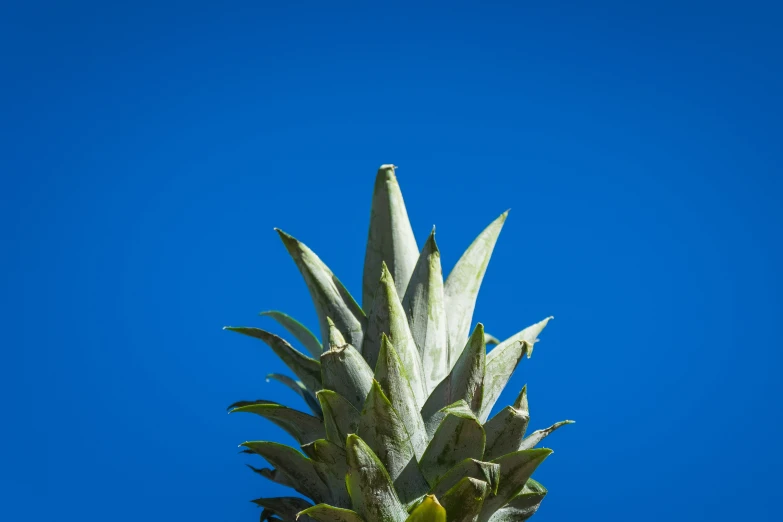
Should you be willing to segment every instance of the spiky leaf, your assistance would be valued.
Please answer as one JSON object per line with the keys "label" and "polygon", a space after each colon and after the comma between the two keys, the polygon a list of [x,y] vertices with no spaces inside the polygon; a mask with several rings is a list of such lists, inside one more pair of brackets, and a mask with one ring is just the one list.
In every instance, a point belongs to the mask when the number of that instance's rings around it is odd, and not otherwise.
{"label": "spiky leaf", "polygon": [[345,479],[348,469],[346,452],[344,448],[327,440],[320,439],[302,446],[302,451],[313,460],[316,471],[332,493],[331,503],[337,507],[347,508],[352,504],[346,488]]}
{"label": "spiky leaf", "polygon": [[451,354],[450,360],[456,360],[467,338],[478,292],[498,236],[506,219],[508,211],[506,211],[488,226],[473,242],[458,261],[445,283],[444,290],[447,317],[449,350]]}
{"label": "spiky leaf", "polygon": [[350,433],[355,433],[358,427],[360,414],[347,400],[334,391],[328,390],[321,390],[316,394],[324,414],[324,422],[326,435],[328,440],[340,446],[344,446],[346,438]]}
{"label": "spiky leaf", "polygon": [[539,335],[551,318],[551,316],[521,331],[499,344],[487,355],[484,385],[484,395],[481,410],[479,417],[482,422],[486,421],[494,405],[523,356],[530,353]]}
{"label": "spiky leaf", "polygon": [[421,355],[426,392],[429,394],[447,374],[452,365],[449,356],[443,278],[439,251],[435,241],[434,228],[420,254],[402,302],[414,341]]}
{"label": "spiky leaf", "polygon": [[305,326],[290,316],[281,311],[261,311],[259,315],[269,317],[275,320],[297,339],[308,351],[314,358],[318,358],[323,350],[321,344],[316,336]]}
{"label": "spiky leaf", "polygon": [[308,516],[317,522],[366,522],[358,513],[349,509],[339,508],[326,504],[318,504],[300,512],[297,517]]}
{"label": "spiky leaf", "polygon": [[264,341],[275,353],[310,390],[316,391],[321,389],[321,368],[319,362],[303,354],[291,346],[288,342],[276,335],[260,329],[251,327],[225,327],[224,329],[237,332]]}
{"label": "spiky leaf", "polygon": [[524,386],[521,392],[512,406],[506,407],[484,424],[484,428],[486,435],[486,446],[484,456],[485,460],[491,460],[512,452],[519,450],[524,436],[529,422],[529,413],[526,386]]}
{"label": "spiky leaf", "polygon": [[319,320],[322,340],[328,338],[329,328],[326,318],[330,317],[339,329],[354,346],[361,346],[364,328],[366,321],[364,313],[347,290],[315,253],[302,243],[280,230],[276,229],[289,253],[294,260],[306,283],[314,303]]}
{"label": "spiky leaf", "polygon": [[486,482],[489,486],[491,492],[496,494],[500,476],[500,466],[494,463],[481,461],[473,459],[465,459],[457,464],[439,479],[430,492],[439,498],[446,494],[446,492],[457,484],[462,479],[466,477],[471,477]]}
{"label": "spiky leaf", "polygon": [[317,400],[311,391],[307,389],[307,388],[302,381],[295,380],[286,375],[271,373],[266,376],[267,381],[271,380],[275,380],[283,384],[299,395],[313,412],[320,418],[322,418],[322,411]]}
{"label": "spiky leaf", "polygon": [[446,511],[443,506],[439,503],[435,496],[431,495],[427,495],[422,502],[417,505],[405,522],[446,522]]}
{"label": "spiky leaf", "polygon": [[385,264],[382,267],[379,285],[372,308],[368,316],[368,325],[362,348],[362,354],[371,368],[375,368],[380,350],[383,333],[387,335],[393,343],[406,371],[417,404],[420,408],[426,399],[426,393],[419,352],[412,337],[404,311],[393,282],[391,274]]}
{"label": "spiky leaf", "polygon": [[251,441],[241,444],[265,459],[287,477],[289,481],[297,491],[315,501],[330,500],[331,496],[328,488],[315,469],[313,461],[295,449],[281,444],[265,441]]}
{"label": "spiky leaf", "polygon": [[489,519],[492,514],[508,502],[520,492],[537,467],[551,454],[552,450],[543,448],[518,451],[505,455],[492,461],[500,465],[501,474],[497,494],[485,500],[479,520],[483,522]]}
{"label": "spiky leaf", "polygon": [[463,401],[442,409],[445,415],[420,460],[420,467],[430,485],[434,485],[453,467],[462,460],[470,458],[480,460],[483,454],[485,445],[485,437],[484,432],[479,422]]}
{"label": "spiky leaf", "polygon": [[330,349],[322,354],[321,361],[324,388],[335,391],[349,401],[357,410],[361,410],[373,380],[373,372],[367,364],[361,354],[349,343],[342,346],[330,346]]}
{"label": "spiky leaf", "polygon": [[282,473],[275,469],[267,468],[257,468],[253,466],[248,464],[248,468],[267,479],[276,483],[289,487],[294,488],[294,485],[290,481],[286,475]]}
{"label": "spiky leaf", "polygon": [[571,420],[565,420],[556,423],[546,429],[538,430],[534,432],[524,439],[520,445],[519,449],[522,450],[534,448],[540,441],[562,426],[575,423]]}
{"label": "spiky leaf", "polygon": [[489,520],[491,522],[523,522],[529,519],[539,509],[540,505],[548,491],[539,483],[533,479],[529,479],[520,493],[516,496],[505,506],[494,513]]}
{"label": "spiky leaf", "polygon": [[402,362],[388,337],[383,334],[381,348],[375,371],[375,378],[380,384],[386,396],[394,409],[405,422],[405,428],[410,436],[410,440],[417,458],[420,458],[426,448],[427,439],[425,426],[411,389],[409,380]]}
{"label": "spiky leaf", "polygon": [[276,497],[272,498],[261,498],[253,500],[252,502],[268,510],[272,511],[287,521],[295,521],[298,513],[312,506],[312,504],[298,497]]}
{"label": "spiky leaf", "polygon": [[422,409],[422,416],[427,419],[446,406],[460,400],[464,400],[475,414],[479,412],[482,401],[486,351],[484,340],[483,325],[479,322],[451,371],[438,385],[430,396]]}
{"label": "spiky leaf", "polygon": [[442,496],[442,502],[447,514],[447,522],[474,522],[477,520],[485,499],[489,496],[491,490],[489,484],[485,481],[470,477],[466,477],[461,480]]}
{"label": "spiky leaf", "polygon": [[398,415],[385,395],[377,381],[373,381],[373,385],[369,393],[362,413],[357,435],[373,450],[384,466],[393,482],[400,499],[404,503],[416,498],[426,492],[429,488],[418,467],[414,450],[404,422]]}
{"label": "spiky leaf", "polygon": [[346,447],[349,469],[346,481],[354,510],[367,521],[404,522],[407,517],[407,512],[397,496],[392,482],[387,472],[378,458],[361,438],[356,435],[348,435],[346,443]]}
{"label": "spiky leaf", "polygon": [[323,422],[318,418],[286,407],[282,405],[274,403],[269,403],[265,404],[254,404],[240,407],[233,409],[230,413],[246,412],[255,414],[264,417],[283,429],[293,437],[301,444],[305,444],[317,439],[325,437],[325,434]]}
{"label": "spiky leaf", "polygon": [[362,306],[366,312],[371,308],[381,271],[381,264],[385,262],[397,283],[397,292],[400,296],[404,294],[418,257],[418,249],[395,173],[393,165],[382,165],[379,169],[376,177],[371,210],[370,224],[364,264]]}

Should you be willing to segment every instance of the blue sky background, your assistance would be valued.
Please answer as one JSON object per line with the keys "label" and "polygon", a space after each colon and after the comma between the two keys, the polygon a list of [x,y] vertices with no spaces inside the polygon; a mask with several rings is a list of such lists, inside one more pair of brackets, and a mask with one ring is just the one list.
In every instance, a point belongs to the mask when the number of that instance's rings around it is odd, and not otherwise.
{"label": "blue sky background", "polygon": [[234,400],[268,398],[304,407],[292,393],[262,377],[283,367],[263,344],[220,330],[226,323],[274,327],[256,312],[280,308],[315,327],[315,316],[303,282],[272,229],[276,225],[304,240],[358,296],[372,185],[377,165],[394,162],[420,245],[434,223],[447,271],[476,234],[505,208],[513,208],[487,274],[474,319],[501,338],[551,314],[556,317],[501,399],[507,404],[527,382],[535,429],[568,417],[578,421],[546,440],[556,451],[536,475],[551,491],[536,521],[778,520],[780,511],[782,286],[781,11],[771,3],[655,2],[640,6],[626,3],[463,3],[321,7],[290,2],[135,2],[124,7],[102,3],[29,1],[0,11],[0,139],[3,355],[2,502],[3,521],[252,521],[259,515],[248,499],[285,492],[246,469],[235,445],[247,439],[287,440],[285,434],[256,417],[225,416],[225,407]]}

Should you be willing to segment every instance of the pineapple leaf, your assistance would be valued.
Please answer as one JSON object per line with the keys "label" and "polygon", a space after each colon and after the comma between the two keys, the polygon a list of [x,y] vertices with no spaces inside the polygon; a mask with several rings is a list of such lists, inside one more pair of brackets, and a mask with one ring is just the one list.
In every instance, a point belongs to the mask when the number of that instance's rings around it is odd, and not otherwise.
{"label": "pineapple leaf", "polygon": [[519,448],[520,450],[524,450],[533,448],[543,439],[562,426],[575,423],[571,420],[563,420],[565,421],[558,422],[548,428],[540,430],[534,432],[523,440]]}
{"label": "pineapple leaf", "polygon": [[484,424],[484,428],[486,435],[486,446],[484,456],[485,460],[491,460],[520,449],[520,445],[524,437],[529,421],[529,415],[526,386],[524,386],[513,406],[506,407]]}
{"label": "pineapple leaf", "polygon": [[488,345],[496,345],[500,343],[500,340],[490,334],[489,334],[485,332],[485,344]]}
{"label": "pineapple leaf", "polygon": [[230,414],[230,411],[236,408],[253,404],[277,404],[272,401],[262,400],[256,400],[254,401],[238,401],[228,406],[227,409]]}
{"label": "pineapple leaf", "polygon": [[442,496],[442,502],[447,514],[447,522],[475,522],[482,508],[484,501],[490,494],[490,485],[485,481],[470,477],[464,477],[446,493]]}
{"label": "pineapple leaf", "polygon": [[317,522],[365,522],[363,518],[357,513],[349,509],[338,508],[327,504],[317,504],[298,513],[297,518],[303,516],[308,516]]}
{"label": "pineapple leaf", "polygon": [[315,253],[302,243],[279,229],[276,229],[289,253],[297,265],[308,287],[319,318],[322,339],[327,339],[329,330],[326,318],[330,317],[335,323],[338,329],[348,338],[349,342],[356,346],[361,346],[366,319],[364,313],[347,290]]}
{"label": "pineapple leaf", "polygon": [[320,404],[324,413],[324,422],[326,435],[328,440],[340,446],[344,446],[347,435],[351,433],[355,433],[359,423],[360,413],[344,398],[334,391],[328,390],[321,390],[316,394]]}
{"label": "pineapple leaf", "polygon": [[381,347],[382,335],[387,334],[393,343],[406,371],[418,407],[421,407],[426,399],[426,393],[421,364],[421,358],[412,336],[404,311],[393,282],[391,274],[384,262],[382,266],[379,287],[368,318],[367,328],[362,349],[362,354],[371,368],[375,368]]}
{"label": "pineapple leaf", "polygon": [[435,242],[434,228],[422,250],[403,298],[402,302],[414,341],[420,353],[426,391],[428,395],[446,375],[452,365],[449,358],[443,279],[439,250]]}
{"label": "pineapple leaf", "polygon": [[516,496],[505,506],[494,513],[490,518],[490,522],[523,522],[529,519],[536,512],[548,491],[539,483],[533,479],[529,479],[520,493]]}
{"label": "pineapple leaf", "polygon": [[447,377],[441,381],[430,396],[422,409],[422,416],[426,419],[431,417],[444,407],[459,400],[464,400],[475,414],[479,412],[482,400],[486,353],[484,338],[483,324],[479,323],[467,343]]}
{"label": "pineapple leaf", "polygon": [[430,492],[440,498],[444,495],[462,479],[468,477],[480,480],[485,482],[489,485],[489,489],[493,494],[497,492],[501,467],[497,464],[477,460],[468,458],[460,462],[453,467],[444,475],[440,479],[435,485]]}
{"label": "pineapple leaf", "polygon": [[378,458],[364,441],[358,435],[348,435],[346,445],[349,472],[345,480],[351,497],[353,510],[367,521],[404,522],[408,516],[404,506],[400,501],[396,493],[392,482],[385,468]]}
{"label": "pineapple leaf", "polygon": [[263,417],[269,420],[284,430],[301,444],[305,444],[317,439],[325,437],[325,434],[323,422],[318,418],[276,403],[269,403],[267,404],[253,404],[232,409],[229,413],[244,412],[253,413]]}
{"label": "pineapple leaf", "polygon": [[518,451],[491,461],[500,465],[500,480],[497,494],[485,500],[479,520],[481,522],[487,521],[492,514],[507,503],[520,492],[537,467],[551,454],[552,450],[543,448]]}
{"label": "pineapple leaf", "polygon": [[282,472],[281,474],[278,470],[269,468],[257,468],[248,464],[247,466],[253,471],[258,474],[269,480],[279,484],[285,486],[293,488],[294,486]]}
{"label": "pineapple leaf", "polygon": [[452,468],[461,461],[468,458],[480,460],[484,452],[485,442],[485,434],[480,424],[470,409],[464,401],[458,402],[441,410],[445,414],[420,460],[420,467],[430,485],[434,485]]}
{"label": "pineapple leaf", "polygon": [[267,381],[271,380],[275,380],[285,385],[299,395],[318,418],[323,418],[323,414],[319,404],[312,392],[306,387],[302,381],[292,379],[288,376],[274,373],[271,373],[266,376]]}
{"label": "pineapple leaf", "polygon": [[316,391],[321,389],[321,370],[319,362],[303,354],[291,346],[288,342],[277,336],[269,332],[257,328],[247,327],[229,327],[223,329],[236,332],[259,339],[265,342],[276,354],[310,390]]}
{"label": "pineapple leaf", "polygon": [[405,522],[446,522],[446,511],[444,508],[433,495],[427,495],[422,502],[417,505]]}
{"label": "pineapple leaf", "polygon": [[373,385],[368,395],[361,416],[357,434],[377,456],[387,471],[402,502],[406,503],[426,492],[429,488],[418,467],[414,450],[404,423],[392,406],[377,381],[373,381]]}
{"label": "pineapple leaf", "polygon": [[293,486],[295,490],[315,501],[322,501],[332,499],[328,488],[316,471],[313,461],[291,447],[269,441],[248,441],[241,445],[261,456],[285,475]]}
{"label": "pineapple leaf", "polygon": [[448,277],[444,287],[448,329],[448,344],[450,352],[450,360],[456,360],[458,356],[458,351],[462,349],[468,334],[478,292],[493,250],[499,234],[507,217],[508,210],[490,224],[472,243],[461,257]]}
{"label": "pineapple leaf", "polygon": [[268,316],[275,320],[280,324],[300,342],[308,351],[313,357],[318,358],[323,350],[321,344],[315,335],[305,326],[286,314],[278,311],[265,311],[258,314],[262,316]]}
{"label": "pineapple leaf", "polygon": [[344,448],[327,440],[320,439],[302,446],[302,451],[315,462],[316,471],[332,493],[332,504],[338,507],[349,507],[351,503],[346,487],[345,480],[348,469],[346,452]]}
{"label": "pineapple leaf", "polygon": [[252,502],[265,509],[273,512],[281,517],[285,520],[295,521],[297,513],[313,505],[305,500],[298,497],[276,497],[274,498],[261,498],[253,500]]}
{"label": "pineapple leaf", "polygon": [[357,350],[350,343],[342,346],[331,346],[329,350],[323,353],[321,357],[321,364],[324,388],[335,391],[350,402],[357,410],[361,410],[373,380],[373,372]]}
{"label": "pineapple leaf", "polygon": [[418,257],[419,250],[416,243],[403,199],[395,174],[393,165],[382,165],[377,172],[373,195],[369,230],[364,265],[362,305],[366,313],[370,311],[380,275],[382,262],[386,263],[394,277],[399,295],[404,294]]}
{"label": "pineapple leaf", "polygon": [[536,341],[539,335],[551,318],[551,316],[521,331],[499,344],[487,355],[483,402],[479,417],[482,422],[486,421],[494,405],[523,356],[531,353],[533,345]]}
{"label": "pineapple leaf", "polygon": [[383,333],[378,362],[375,371],[375,377],[395,411],[405,423],[405,429],[410,436],[410,440],[417,458],[420,458],[426,448],[427,442],[426,429],[420,412],[415,401],[405,369],[399,357],[390,340]]}

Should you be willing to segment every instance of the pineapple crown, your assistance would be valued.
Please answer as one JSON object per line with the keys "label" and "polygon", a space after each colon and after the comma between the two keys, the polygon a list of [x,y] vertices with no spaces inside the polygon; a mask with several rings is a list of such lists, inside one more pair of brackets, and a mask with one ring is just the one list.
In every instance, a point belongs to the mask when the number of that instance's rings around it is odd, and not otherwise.
{"label": "pineapple crown", "polygon": [[530,475],[553,451],[535,446],[556,429],[573,421],[564,421],[526,436],[529,415],[526,386],[513,404],[489,418],[492,408],[524,355],[528,357],[551,316],[500,342],[485,332],[481,322],[469,333],[476,298],[492,252],[508,213],[504,212],[473,241],[444,282],[434,229],[419,252],[392,164],[381,166],[376,176],[364,268],[361,307],[320,258],[296,238],[276,229],[309,289],[320,322],[320,340],[299,322],[278,310],[260,313],[277,321],[309,354],[302,353],[281,337],[254,327],[225,327],[265,342],[297,377],[275,374],[267,375],[299,393],[313,413],[307,414],[267,400],[243,401],[230,405],[229,412],[252,412],[274,423],[296,439],[302,451],[269,441],[243,442],[243,452],[261,455],[273,468],[250,468],[267,479],[290,487],[313,502],[300,497],[260,498],[252,501],[263,508],[261,520],[319,522],[511,522],[527,520],[538,508],[547,490]]}

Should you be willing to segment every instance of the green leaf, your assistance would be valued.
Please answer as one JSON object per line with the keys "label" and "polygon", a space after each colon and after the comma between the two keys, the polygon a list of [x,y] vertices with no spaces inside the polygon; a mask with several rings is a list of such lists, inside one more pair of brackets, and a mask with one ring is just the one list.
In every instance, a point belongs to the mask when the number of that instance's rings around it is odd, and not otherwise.
{"label": "green leaf", "polygon": [[485,460],[491,460],[512,452],[519,450],[529,422],[529,413],[526,386],[524,386],[521,392],[512,406],[506,407],[484,424],[484,428],[486,435],[486,446],[484,456]]}
{"label": "green leaf", "polygon": [[265,311],[258,314],[262,316],[268,316],[275,320],[280,324],[298,340],[308,351],[314,358],[319,358],[323,350],[321,344],[316,336],[305,326],[286,314],[278,311]]}
{"label": "green leaf", "polygon": [[499,234],[507,217],[507,210],[488,226],[473,242],[461,257],[448,277],[444,287],[448,329],[448,342],[450,353],[450,360],[456,360],[467,339],[478,292],[493,250]]}
{"label": "green leaf", "polygon": [[256,400],[254,401],[238,401],[228,406],[227,409],[229,412],[234,409],[240,407],[255,404],[277,404],[272,401],[262,400]]}
{"label": "green leaf", "polygon": [[361,438],[356,435],[348,435],[346,444],[349,471],[346,481],[354,510],[367,521],[404,522],[408,515],[403,505],[398,498],[391,480],[385,468],[378,458]]}
{"label": "green leaf", "polygon": [[516,496],[505,506],[494,513],[490,518],[490,522],[523,522],[529,519],[536,512],[548,491],[539,483],[533,479],[529,479],[520,493]]}
{"label": "green leaf", "polygon": [[271,373],[266,376],[267,381],[271,380],[275,380],[287,386],[301,397],[312,411],[320,418],[323,416],[321,408],[312,392],[306,387],[302,381],[295,380],[286,375]]}
{"label": "green leaf", "polygon": [[492,461],[500,465],[500,480],[497,494],[486,499],[479,520],[487,521],[493,513],[503,506],[520,492],[537,467],[553,452],[549,449],[531,449],[510,453]]}
{"label": "green leaf", "polygon": [[422,416],[426,419],[430,418],[445,406],[464,399],[474,413],[478,413],[482,400],[486,353],[484,339],[483,325],[479,323],[461,353],[458,359],[446,378],[441,381],[430,396],[422,409]]}
{"label": "green leaf", "polygon": [[319,318],[322,339],[328,339],[329,328],[326,318],[330,317],[339,329],[354,346],[361,346],[366,319],[364,313],[343,285],[334,275],[328,267],[307,246],[280,230],[276,229],[289,253],[296,263],[308,287]]}
{"label": "green leaf", "polygon": [[500,466],[494,463],[486,462],[468,458],[462,461],[457,464],[441,477],[430,492],[439,498],[446,494],[448,490],[455,486],[461,479],[468,477],[480,480],[488,484],[490,489],[493,494],[497,492],[500,474]]}
{"label": "green leaf", "polygon": [[247,464],[247,465],[251,470],[269,480],[284,486],[294,488],[294,486],[287,477],[287,476],[275,469],[267,468],[257,468],[251,465]]}
{"label": "green leaf", "polygon": [[350,433],[355,433],[358,427],[360,414],[346,399],[335,392],[330,390],[321,390],[316,394],[324,413],[324,422],[327,439],[328,440],[340,446],[344,447],[346,438]]}
{"label": "green leaf", "polygon": [[500,343],[500,340],[493,336],[485,332],[485,344],[488,345],[496,345]]}
{"label": "green leaf", "polygon": [[499,344],[487,355],[486,364],[486,370],[484,382],[484,395],[481,410],[479,417],[481,421],[485,422],[499,396],[525,353],[531,353],[533,345],[551,317],[549,317],[521,331]]}
{"label": "green leaf", "polygon": [[373,381],[373,385],[368,395],[361,417],[357,434],[377,456],[389,474],[401,501],[405,503],[425,493],[429,488],[418,467],[415,453],[403,420],[398,415],[385,395],[377,381]]}
{"label": "green leaf", "polygon": [[323,384],[324,388],[335,391],[349,401],[357,410],[361,410],[373,380],[373,372],[367,364],[361,354],[349,343],[341,346],[331,345],[329,350],[322,354],[321,361]]}
{"label": "green leaf", "polygon": [[286,407],[282,405],[274,403],[266,404],[254,404],[235,408],[228,413],[246,412],[256,414],[269,420],[284,430],[297,440],[301,444],[305,444],[314,440],[325,437],[324,425],[321,419]]}
{"label": "green leaf", "polygon": [[433,495],[427,495],[424,499],[411,513],[405,522],[446,522],[446,511],[443,507]]}
{"label": "green leaf", "polygon": [[538,443],[560,427],[565,425],[575,423],[571,420],[563,420],[565,421],[558,422],[546,429],[538,430],[534,432],[523,440],[519,448],[520,450],[524,450],[534,448]]}
{"label": "green leaf", "polygon": [[316,391],[321,389],[321,368],[319,362],[303,354],[292,347],[288,342],[277,336],[269,332],[257,328],[247,327],[224,327],[224,329],[240,333],[264,341],[275,353],[310,390]]}
{"label": "green leaf", "polygon": [[452,365],[449,356],[443,278],[439,251],[435,241],[434,228],[422,250],[403,298],[402,302],[414,341],[420,353],[426,391],[428,395],[447,374]]}
{"label": "green leaf", "polygon": [[394,409],[405,422],[405,427],[417,458],[420,458],[426,448],[427,442],[426,430],[421,414],[414,398],[406,371],[399,357],[390,340],[383,333],[380,352],[375,371],[375,378],[379,383]]}
{"label": "green leaf", "polygon": [[273,498],[261,498],[253,500],[252,502],[275,513],[285,520],[290,521],[295,521],[298,513],[313,505],[305,500],[297,497],[277,497]]}
{"label": "green leaf", "polygon": [[453,467],[462,460],[469,458],[480,460],[483,454],[485,445],[485,437],[484,432],[479,422],[464,402],[464,400],[442,409],[445,415],[423,455],[420,461],[420,467],[430,485],[434,485]]}
{"label": "green leaf", "polygon": [[462,479],[447,492],[442,496],[442,502],[447,514],[447,522],[474,522],[477,520],[485,499],[490,495],[490,487],[488,483],[482,480],[470,477],[466,477]]}
{"label": "green leaf", "polygon": [[426,398],[426,393],[419,352],[412,337],[404,311],[393,282],[391,274],[384,263],[381,272],[379,289],[375,296],[375,300],[368,317],[367,329],[362,348],[362,354],[371,368],[375,368],[380,350],[383,333],[387,335],[393,343],[406,371],[416,401],[419,408],[423,405]]}
{"label": "green leaf", "polygon": [[241,444],[265,459],[287,477],[292,486],[300,493],[310,498],[316,502],[327,501],[331,500],[331,495],[328,488],[316,471],[313,461],[295,449],[281,444],[265,441],[250,441]]}
{"label": "green leaf", "polygon": [[327,504],[319,504],[300,512],[297,516],[308,516],[317,522],[366,522],[358,513],[349,509],[338,508]]}
{"label": "green leaf", "polygon": [[385,262],[397,283],[397,294],[403,295],[413,272],[419,252],[402,196],[395,174],[393,165],[382,165],[377,173],[372,201],[370,224],[364,264],[362,306],[366,312],[370,309],[381,273],[381,264]]}
{"label": "green leaf", "polygon": [[351,503],[346,487],[345,478],[348,471],[347,456],[344,448],[327,440],[320,439],[302,446],[302,451],[315,462],[316,471],[332,493],[332,504],[338,507],[349,507]]}

